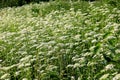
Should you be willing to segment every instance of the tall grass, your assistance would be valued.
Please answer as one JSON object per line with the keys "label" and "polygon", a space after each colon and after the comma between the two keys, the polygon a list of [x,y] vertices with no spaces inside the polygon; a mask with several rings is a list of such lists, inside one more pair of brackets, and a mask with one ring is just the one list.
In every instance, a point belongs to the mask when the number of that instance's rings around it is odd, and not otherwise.
{"label": "tall grass", "polygon": [[79,3],[73,2],[72,5],[67,2],[51,2],[49,3],[31,4],[20,7],[14,8],[5,8],[0,10],[0,79],[3,80],[60,80],[120,80],[120,67],[119,63],[120,59],[120,35],[119,37],[120,31],[120,12],[119,8],[112,7],[110,4],[103,3],[105,4],[96,5],[98,2],[87,3],[89,2],[81,2]]}

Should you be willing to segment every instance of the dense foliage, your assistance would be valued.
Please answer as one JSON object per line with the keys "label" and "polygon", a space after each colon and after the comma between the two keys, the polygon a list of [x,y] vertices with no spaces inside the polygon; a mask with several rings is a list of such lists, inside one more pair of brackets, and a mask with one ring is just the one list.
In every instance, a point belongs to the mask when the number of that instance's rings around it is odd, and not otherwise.
{"label": "dense foliage", "polygon": [[64,2],[59,3],[55,2],[51,2],[49,3],[31,4],[20,7],[14,8],[16,7],[10,8],[11,7],[5,8],[0,10],[0,79],[3,80],[119,80],[120,78],[120,63],[119,65],[120,57],[120,14],[120,10],[110,5],[105,3],[101,5],[100,3],[94,2],[90,3],[86,2],[79,2],[81,3],[76,2],[72,3]]}
{"label": "dense foliage", "polygon": [[17,6],[15,7],[20,6],[27,4],[32,3],[47,2],[56,1],[58,2],[61,1],[59,2],[63,1],[63,2],[67,1],[71,2],[72,1],[72,2],[77,1],[84,1],[91,2],[98,1],[99,3],[104,2],[106,2],[114,6],[120,5],[120,0],[4,0],[0,0],[0,8],[7,7],[13,7]]}
{"label": "dense foliage", "polygon": [[0,0],[0,8],[3,7],[10,7],[17,6],[21,6],[25,4],[27,4],[33,2],[37,2],[38,3],[42,1],[43,2],[44,1],[45,2],[50,0]]}

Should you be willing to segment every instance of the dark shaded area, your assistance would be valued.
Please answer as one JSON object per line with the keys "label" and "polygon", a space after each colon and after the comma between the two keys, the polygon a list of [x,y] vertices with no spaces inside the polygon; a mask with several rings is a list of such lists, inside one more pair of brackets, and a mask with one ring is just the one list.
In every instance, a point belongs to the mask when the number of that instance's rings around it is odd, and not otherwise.
{"label": "dark shaded area", "polygon": [[28,4],[32,2],[37,2],[35,3],[44,2],[48,2],[50,0],[18,0],[18,6],[21,6],[25,4]]}
{"label": "dark shaded area", "polygon": [[20,6],[21,6],[25,4],[34,3],[44,2],[48,2],[50,0],[0,0],[0,8],[9,7],[17,6],[15,7]]}
{"label": "dark shaded area", "polygon": [[109,63],[109,62],[113,62],[117,63],[120,62],[120,60],[114,61],[116,60],[111,59],[113,58],[108,56],[104,54],[103,55],[104,59]]}
{"label": "dark shaded area", "polygon": [[104,54],[103,55],[104,59],[108,62],[114,62],[111,58]]}
{"label": "dark shaded area", "polygon": [[[29,4],[29,3],[49,2],[49,1],[62,1],[62,0],[0,0],[0,8],[3,8],[3,7],[13,7],[13,6],[16,6],[17,7],[17,6],[21,6],[25,4]],[[90,1],[90,2],[96,1],[96,0],[82,0],[82,1]],[[72,0],[72,1],[76,1],[76,0]],[[66,0],[66,1],[69,1],[69,0]],[[63,0],[64,1],[64,0]]]}

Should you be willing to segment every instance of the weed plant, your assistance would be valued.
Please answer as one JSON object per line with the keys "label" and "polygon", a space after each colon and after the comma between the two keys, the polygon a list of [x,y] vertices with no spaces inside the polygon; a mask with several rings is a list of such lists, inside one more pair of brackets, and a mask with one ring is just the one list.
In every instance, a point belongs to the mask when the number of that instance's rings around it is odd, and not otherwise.
{"label": "weed plant", "polygon": [[120,41],[120,12],[119,8],[112,7],[110,4],[105,3],[98,6],[96,2],[82,2],[78,3],[75,2],[71,4],[67,3],[60,2],[62,3],[52,2],[47,3],[33,4],[25,5],[21,7],[13,8],[8,7],[0,10],[0,80],[120,80]]}

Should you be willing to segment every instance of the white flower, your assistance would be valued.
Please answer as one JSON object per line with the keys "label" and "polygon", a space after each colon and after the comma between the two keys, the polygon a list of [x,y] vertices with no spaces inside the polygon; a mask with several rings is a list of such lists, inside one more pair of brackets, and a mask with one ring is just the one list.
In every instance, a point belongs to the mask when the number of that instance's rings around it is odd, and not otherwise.
{"label": "white flower", "polygon": [[90,46],[90,50],[93,51],[96,46],[92,46],[91,48]]}
{"label": "white flower", "polygon": [[108,40],[113,39],[115,39],[115,37],[113,36],[108,36],[107,38]]}
{"label": "white flower", "polygon": [[109,75],[110,74],[104,74],[102,77],[101,76],[99,80],[106,80]]}
{"label": "white flower", "polygon": [[95,39],[90,42],[95,43],[98,41]]}
{"label": "white flower", "polygon": [[30,63],[26,63],[24,66],[26,67],[32,65]]}
{"label": "white flower", "polygon": [[0,61],[1,62],[2,62],[1,58]]}
{"label": "white flower", "polygon": [[0,67],[0,70],[7,71],[14,67],[15,67],[19,64],[15,64],[7,67]]}
{"label": "white flower", "polygon": [[16,71],[18,72],[15,72],[15,76],[18,76],[20,73],[20,71]]}
{"label": "white flower", "polygon": [[107,64],[109,65],[105,66],[105,70],[110,70],[114,68],[114,65],[112,64]]}
{"label": "white flower", "polygon": [[71,64],[67,65],[67,68],[72,68],[73,66],[74,65]]}
{"label": "white flower", "polygon": [[83,78],[79,77],[78,78],[77,80],[81,80]]}
{"label": "white flower", "polygon": [[4,80],[9,77],[10,74],[6,73],[7,74],[2,75],[0,79],[3,80]]}
{"label": "white flower", "polygon": [[30,60],[31,57],[32,59],[32,55],[29,55],[25,57],[20,60],[20,62],[24,62],[25,60],[25,62]]}
{"label": "white flower", "polygon": [[66,45],[62,43],[58,43],[57,46],[62,47],[64,47]]}
{"label": "white flower", "polygon": [[75,63],[73,67],[75,68],[80,67],[80,63]]}
{"label": "white flower", "polygon": [[76,41],[80,40],[80,36],[82,35],[79,34],[77,36],[76,34],[74,38]]}
{"label": "white flower", "polygon": [[85,37],[91,36],[95,34],[95,32],[93,31],[90,32],[85,34]]}
{"label": "white flower", "polygon": [[113,78],[112,80],[120,80],[120,74],[116,74]]}
{"label": "white flower", "polygon": [[49,41],[48,44],[56,44],[56,41]]}
{"label": "white flower", "polygon": [[20,68],[24,67],[24,64],[22,63],[18,65],[18,68]]}
{"label": "white flower", "polygon": [[29,80],[27,78],[23,78],[22,80]]}
{"label": "white flower", "polygon": [[118,54],[120,54],[120,49],[116,49],[115,52]]}
{"label": "white flower", "polygon": [[71,76],[71,80],[75,80],[75,77],[73,76]]}
{"label": "white flower", "polygon": [[87,52],[82,55],[83,56],[87,57],[88,56],[93,55],[93,53],[91,52]]}
{"label": "white flower", "polygon": [[50,65],[45,69],[51,71],[58,68],[56,67],[58,66],[51,65]]}
{"label": "white flower", "polygon": [[97,62],[88,62],[87,66],[92,66],[97,64]]}
{"label": "white flower", "polygon": [[62,36],[58,38],[61,40],[64,40],[68,37],[66,36]]}

